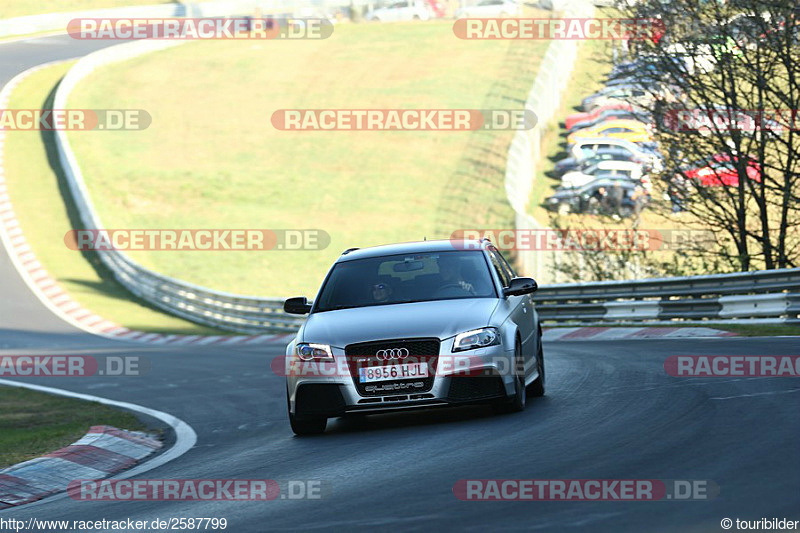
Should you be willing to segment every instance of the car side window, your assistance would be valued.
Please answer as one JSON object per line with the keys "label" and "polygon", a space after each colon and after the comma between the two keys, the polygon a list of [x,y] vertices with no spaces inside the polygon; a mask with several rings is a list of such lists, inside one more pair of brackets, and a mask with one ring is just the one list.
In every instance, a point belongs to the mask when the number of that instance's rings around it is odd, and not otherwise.
{"label": "car side window", "polygon": [[497,255],[493,249],[489,249],[490,260],[494,268],[502,283],[503,287],[508,287],[510,283],[510,279],[502,267]]}
{"label": "car side window", "polygon": [[506,272],[510,279],[517,277],[516,273],[508,262],[502,254],[497,250],[497,254],[500,260],[502,266]]}

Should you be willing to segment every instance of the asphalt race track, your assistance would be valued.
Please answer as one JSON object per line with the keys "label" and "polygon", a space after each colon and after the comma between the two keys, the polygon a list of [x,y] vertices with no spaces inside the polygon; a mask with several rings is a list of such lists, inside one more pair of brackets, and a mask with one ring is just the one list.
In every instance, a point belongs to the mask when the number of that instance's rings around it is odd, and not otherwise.
{"label": "asphalt race track", "polygon": [[[39,354],[136,355],[149,359],[152,367],[146,377],[38,378],[30,382],[142,405],[173,414],[190,424],[198,434],[197,446],[183,456],[146,474],[148,478],[320,480],[330,482],[331,494],[323,500],[278,500],[263,502],[81,502],[57,496],[32,505],[0,512],[1,518],[79,520],[144,520],[198,517],[227,518],[229,531],[374,528],[405,530],[453,529],[464,530],[506,529],[545,531],[721,531],[721,519],[800,518],[800,382],[795,378],[673,378],[665,374],[663,363],[669,355],[799,355],[798,338],[688,339],[550,343],[545,348],[549,389],[545,398],[531,400],[525,413],[495,417],[489,408],[465,408],[331,420],[324,436],[300,439],[292,436],[286,415],[284,381],[270,371],[270,360],[283,353],[283,345],[252,347],[152,347],[99,338],[77,330],[53,315],[32,295],[3,251],[0,255],[0,353],[7,355]],[[459,479],[666,479],[711,480],[720,486],[720,496],[706,501],[611,502],[464,502],[454,497],[453,486]],[[49,61],[78,56],[109,43],[79,42],[63,36],[0,44],[0,85],[27,68]]]}

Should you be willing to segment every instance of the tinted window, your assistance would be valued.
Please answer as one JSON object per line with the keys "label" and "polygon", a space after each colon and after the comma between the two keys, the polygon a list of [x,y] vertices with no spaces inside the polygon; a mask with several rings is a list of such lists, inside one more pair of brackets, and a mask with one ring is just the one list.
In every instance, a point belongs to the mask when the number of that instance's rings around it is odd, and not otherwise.
{"label": "tinted window", "polygon": [[489,253],[492,264],[500,279],[503,286],[505,287],[509,286],[510,281],[511,277],[506,271],[503,267],[501,260],[498,258],[498,254],[490,248]]}
{"label": "tinted window", "polygon": [[517,277],[516,273],[511,266],[500,252],[496,250],[494,250],[499,258],[502,266],[505,272],[506,272],[510,279]]}
{"label": "tinted window", "polygon": [[438,300],[483,297],[497,297],[487,263],[481,251],[449,251],[434,253],[394,255],[348,261],[336,264],[321,291],[314,308],[315,312],[349,308]]}

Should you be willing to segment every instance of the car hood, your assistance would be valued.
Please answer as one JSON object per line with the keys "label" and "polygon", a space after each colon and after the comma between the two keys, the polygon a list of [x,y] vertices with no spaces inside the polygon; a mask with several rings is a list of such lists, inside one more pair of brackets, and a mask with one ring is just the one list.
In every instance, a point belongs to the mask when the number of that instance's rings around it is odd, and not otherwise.
{"label": "car hood", "polygon": [[577,181],[591,179],[594,177],[584,173],[580,171],[569,171],[564,174],[561,180],[565,182],[579,180]]}
{"label": "car hood", "polygon": [[343,348],[348,344],[385,339],[428,337],[448,338],[465,331],[487,326],[499,300],[492,298],[469,298],[366,307],[322,312],[311,314],[304,325],[299,337],[301,342],[321,343]]}

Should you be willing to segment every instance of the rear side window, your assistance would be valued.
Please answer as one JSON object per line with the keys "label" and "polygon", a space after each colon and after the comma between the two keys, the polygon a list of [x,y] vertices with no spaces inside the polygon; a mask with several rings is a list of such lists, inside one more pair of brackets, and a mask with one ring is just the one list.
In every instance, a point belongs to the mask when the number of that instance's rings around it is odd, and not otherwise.
{"label": "rear side window", "polygon": [[488,249],[491,262],[501,281],[503,287],[508,287],[513,274],[509,273],[506,266],[503,264],[504,260],[500,257],[498,252],[493,248]]}
{"label": "rear side window", "polygon": [[497,250],[497,254],[500,260],[502,266],[507,273],[511,279],[518,277],[516,273],[508,262],[501,253]]}

